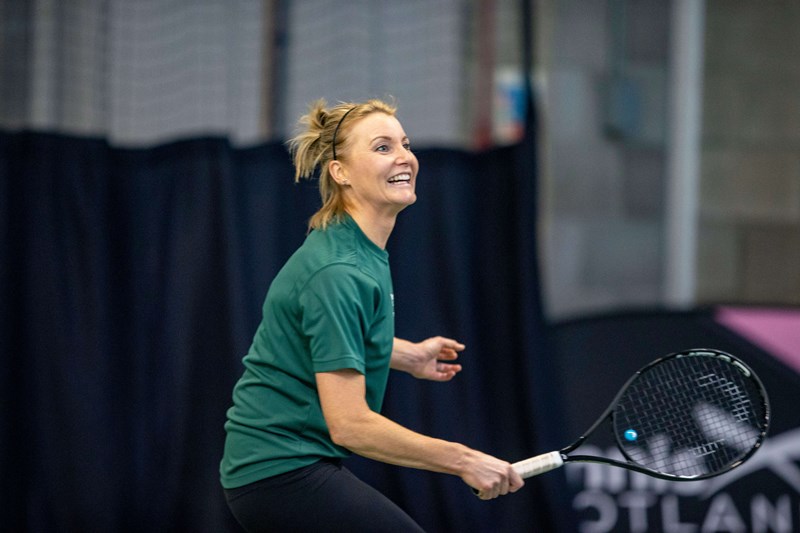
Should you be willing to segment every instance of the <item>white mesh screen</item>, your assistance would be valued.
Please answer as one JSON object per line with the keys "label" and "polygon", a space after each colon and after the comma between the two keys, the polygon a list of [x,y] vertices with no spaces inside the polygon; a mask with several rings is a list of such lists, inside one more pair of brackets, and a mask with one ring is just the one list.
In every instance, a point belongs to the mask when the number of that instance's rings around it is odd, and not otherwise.
{"label": "white mesh screen", "polygon": [[[492,102],[475,100],[475,51],[488,37],[476,34],[476,0],[127,0],[0,0],[0,129],[24,128],[101,137],[116,145],[136,147],[201,136],[224,136],[241,145],[288,137],[311,101],[323,97],[330,103],[361,100],[372,97],[396,99],[400,117],[415,146],[469,146],[474,132],[474,116]],[[517,31],[505,25],[496,29],[501,36]],[[509,0],[499,0],[497,9],[509,10]]]}

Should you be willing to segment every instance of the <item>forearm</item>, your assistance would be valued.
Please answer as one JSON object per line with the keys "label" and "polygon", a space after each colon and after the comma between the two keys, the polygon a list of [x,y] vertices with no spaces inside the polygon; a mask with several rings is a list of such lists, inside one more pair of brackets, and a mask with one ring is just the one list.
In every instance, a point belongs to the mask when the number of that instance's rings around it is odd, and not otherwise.
{"label": "forearm", "polygon": [[407,372],[410,370],[412,362],[416,357],[418,348],[412,342],[396,337],[394,339],[390,363],[390,367],[393,369]]}
{"label": "forearm", "polygon": [[508,463],[460,444],[422,435],[404,427],[371,410],[365,400],[365,377],[353,370],[346,369],[337,371],[318,373],[316,377],[324,417],[333,442],[359,455],[386,463],[457,475],[467,484],[481,491],[482,497],[491,498],[522,486],[523,482]]}
{"label": "forearm", "polygon": [[333,442],[359,455],[383,462],[433,471],[461,475],[470,464],[470,459],[481,454],[462,445],[422,435],[400,425],[369,408],[365,400],[365,382],[363,376],[351,370],[344,370],[317,374],[317,382],[324,416]]}
{"label": "forearm", "polygon": [[346,427],[337,428],[332,433],[333,441],[359,455],[372,459],[391,464],[462,476],[467,469],[469,464],[481,454],[463,445],[422,435],[406,428],[371,410],[349,420]]}

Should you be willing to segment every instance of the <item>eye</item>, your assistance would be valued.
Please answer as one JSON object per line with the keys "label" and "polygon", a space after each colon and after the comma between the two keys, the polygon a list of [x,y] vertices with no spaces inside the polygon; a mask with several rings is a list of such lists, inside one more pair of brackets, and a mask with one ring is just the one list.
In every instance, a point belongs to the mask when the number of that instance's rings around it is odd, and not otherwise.
{"label": "eye", "polygon": [[403,142],[403,147],[408,151],[412,150],[411,149],[411,145],[410,142],[405,142],[404,144]]}
{"label": "eye", "polygon": [[385,152],[389,150],[389,149],[388,145],[384,144],[383,144],[376,146],[375,150],[379,152]]}

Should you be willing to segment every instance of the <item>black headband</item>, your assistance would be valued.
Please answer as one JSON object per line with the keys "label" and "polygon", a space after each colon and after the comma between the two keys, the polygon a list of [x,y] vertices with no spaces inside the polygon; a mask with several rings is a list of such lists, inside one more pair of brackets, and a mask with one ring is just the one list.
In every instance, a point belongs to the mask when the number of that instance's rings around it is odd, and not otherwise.
{"label": "black headband", "polygon": [[336,140],[337,134],[342,123],[349,113],[354,110],[357,106],[353,106],[346,112],[344,114],[337,124],[333,134],[332,142],[333,160],[337,160],[336,149]]}

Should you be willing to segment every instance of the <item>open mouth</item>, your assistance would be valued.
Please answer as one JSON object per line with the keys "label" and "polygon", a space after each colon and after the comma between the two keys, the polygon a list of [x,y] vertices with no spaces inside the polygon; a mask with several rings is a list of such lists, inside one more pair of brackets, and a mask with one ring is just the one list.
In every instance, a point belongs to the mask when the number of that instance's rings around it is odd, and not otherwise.
{"label": "open mouth", "polygon": [[403,173],[392,177],[388,180],[388,183],[395,184],[410,183],[411,179],[411,175],[407,173]]}

